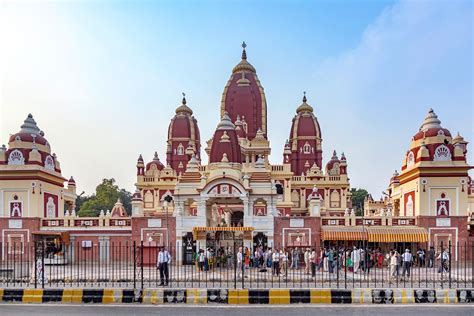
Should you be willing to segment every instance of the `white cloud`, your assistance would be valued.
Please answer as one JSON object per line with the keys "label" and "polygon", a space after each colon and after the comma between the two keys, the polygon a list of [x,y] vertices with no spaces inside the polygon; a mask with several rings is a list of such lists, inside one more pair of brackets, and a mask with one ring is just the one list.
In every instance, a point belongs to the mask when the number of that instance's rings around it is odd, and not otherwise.
{"label": "white cloud", "polygon": [[[345,150],[348,161],[352,187],[365,187],[377,196],[386,186],[393,171],[400,168],[404,153],[408,148],[411,137],[418,129],[429,108],[433,107],[443,123],[453,134],[459,131],[469,140],[473,141],[472,59],[472,6],[466,2],[407,2],[403,1],[383,11],[373,24],[368,26],[357,47],[334,58],[329,58],[314,70],[313,84],[317,92],[319,114],[323,130],[326,159],[333,148]],[[471,153],[470,162],[474,159]]]}

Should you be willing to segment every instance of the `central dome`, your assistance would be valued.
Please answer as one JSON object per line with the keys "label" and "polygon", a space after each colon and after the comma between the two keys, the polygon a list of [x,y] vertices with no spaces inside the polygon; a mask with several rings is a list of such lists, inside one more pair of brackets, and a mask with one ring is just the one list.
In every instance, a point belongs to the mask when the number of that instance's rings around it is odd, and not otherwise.
{"label": "central dome", "polygon": [[233,69],[232,74],[227,83],[222,96],[221,107],[221,118],[226,111],[233,123],[238,120],[242,122],[242,126],[248,139],[251,140],[255,137],[259,129],[261,129],[266,139],[267,135],[267,112],[266,101],[264,91],[256,74],[255,68],[247,61],[246,46],[245,41],[242,45],[243,48],[241,60]]}

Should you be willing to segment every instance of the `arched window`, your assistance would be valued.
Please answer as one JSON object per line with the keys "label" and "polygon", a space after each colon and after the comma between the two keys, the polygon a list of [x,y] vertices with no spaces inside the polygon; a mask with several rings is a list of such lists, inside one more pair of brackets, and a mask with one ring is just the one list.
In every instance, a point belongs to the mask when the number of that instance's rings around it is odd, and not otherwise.
{"label": "arched window", "polygon": [[299,207],[299,203],[300,201],[299,196],[299,192],[297,190],[293,190],[291,194],[291,199],[293,203],[294,207]]}
{"label": "arched window", "polygon": [[180,143],[177,148],[177,155],[184,155],[184,146]]}
{"label": "arched window", "polygon": [[413,200],[412,195],[409,195],[407,199],[407,201],[405,207],[405,212],[406,216],[414,216],[414,204]]}
{"label": "arched window", "polygon": [[448,147],[444,145],[441,145],[437,147],[434,154],[434,161],[451,161],[451,153]]}
{"label": "arched window", "polygon": [[330,196],[330,204],[331,208],[336,208],[340,207],[340,195],[339,191],[335,190],[332,190]]}
{"label": "arched window", "polygon": [[8,164],[11,165],[24,165],[25,161],[22,152],[18,150],[13,150],[10,154],[8,160]]}
{"label": "arched window", "polygon": [[45,163],[44,164],[46,169],[50,170],[54,170],[55,169],[54,162],[53,158],[52,157],[48,155],[45,160]]}
{"label": "arched window", "polygon": [[407,157],[407,167],[410,167],[414,165],[415,161],[415,157],[413,152],[411,151],[410,151]]}
{"label": "arched window", "polygon": [[311,147],[309,143],[307,142],[306,142],[303,147],[303,153],[306,154],[310,154],[311,152]]}

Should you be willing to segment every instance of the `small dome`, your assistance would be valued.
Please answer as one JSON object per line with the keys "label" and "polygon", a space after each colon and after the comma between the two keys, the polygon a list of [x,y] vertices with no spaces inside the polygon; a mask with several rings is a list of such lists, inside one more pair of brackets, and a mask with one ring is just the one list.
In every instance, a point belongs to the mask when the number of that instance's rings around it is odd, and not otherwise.
{"label": "small dome", "polygon": [[168,128],[168,136],[166,156],[167,162],[173,170],[180,172],[184,171],[189,159],[192,154],[196,155],[197,159],[200,159],[200,151],[201,147],[200,142],[200,133],[197,121],[193,115],[193,111],[187,106],[187,101],[183,92],[182,104],[176,109],[176,115],[172,118]]}
{"label": "small dome", "polygon": [[241,154],[240,145],[238,141],[238,136],[234,126],[226,112],[223,116],[217,127],[212,140],[212,143],[209,162],[212,163],[220,162],[241,163],[242,159]]}
{"label": "small dome", "polygon": [[122,203],[121,202],[120,197],[115,204],[111,212],[111,217],[127,217],[128,215]]}
{"label": "small dome", "polygon": [[75,186],[76,184],[76,183],[73,177],[71,176],[69,180],[68,181],[68,186],[72,186],[70,185]]}
{"label": "small dome", "polygon": [[[44,137],[44,132],[39,129],[36,122],[33,117],[32,114],[28,114],[27,118],[25,119],[23,123],[20,127],[20,131],[18,133],[11,135],[9,139],[9,144],[14,142],[19,140],[20,141],[28,143],[32,143],[40,145],[45,145],[46,147],[50,147],[47,141]],[[10,149],[13,146],[10,144]],[[50,152],[48,148],[48,154]]]}
{"label": "small dome", "polygon": [[161,171],[162,170],[164,169],[164,165],[161,162],[158,156],[157,152],[155,152],[153,160],[146,165],[146,169],[147,171],[151,169],[149,168],[152,168],[152,165],[155,165],[157,169]]}
{"label": "small dome", "polygon": [[140,192],[140,190],[136,189],[137,190],[133,193],[132,198],[133,201],[140,201],[142,200],[142,196]]}

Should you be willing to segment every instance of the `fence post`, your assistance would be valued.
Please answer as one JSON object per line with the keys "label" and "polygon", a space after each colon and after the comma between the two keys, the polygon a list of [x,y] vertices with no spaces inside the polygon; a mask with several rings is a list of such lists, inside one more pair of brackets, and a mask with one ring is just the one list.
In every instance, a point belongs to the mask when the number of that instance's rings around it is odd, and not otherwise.
{"label": "fence post", "polygon": [[34,242],[34,262],[33,266],[34,272],[34,287],[36,290],[37,286],[37,263],[38,259],[37,252],[37,244],[38,243]]}
{"label": "fence post", "polygon": [[451,288],[451,278],[452,258],[451,244],[451,240],[450,239],[448,243],[449,251],[449,259],[448,261],[449,265],[448,270],[449,268],[449,288]]}
{"label": "fence post", "polygon": [[140,247],[141,245],[140,252],[140,260],[141,284],[141,288],[143,291],[144,285],[144,277],[143,272],[144,274],[143,267],[144,267],[143,262],[143,252],[144,254],[143,245],[143,240],[141,240],[141,242]]}
{"label": "fence post", "polygon": [[234,249],[233,253],[234,259],[234,289],[238,288],[237,287],[237,256],[235,240],[235,231],[233,231],[233,245]]}
{"label": "fence post", "polygon": [[133,244],[133,261],[134,259],[133,268],[133,289],[136,290],[136,268],[137,264],[136,247],[136,241],[134,241]]}
{"label": "fence post", "polygon": [[40,245],[41,247],[41,262],[42,270],[41,276],[42,280],[42,287],[44,290],[45,273],[44,256],[45,249],[44,248],[44,243],[42,240]]}

